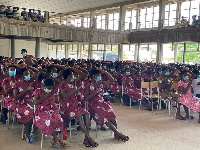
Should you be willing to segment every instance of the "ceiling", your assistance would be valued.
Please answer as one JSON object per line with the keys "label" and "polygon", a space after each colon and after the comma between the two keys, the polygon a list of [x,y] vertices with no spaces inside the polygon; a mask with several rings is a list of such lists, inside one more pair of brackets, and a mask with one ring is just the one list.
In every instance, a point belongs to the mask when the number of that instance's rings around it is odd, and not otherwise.
{"label": "ceiling", "polygon": [[[1,0],[0,3],[1,4],[3,4],[7,6],[14,6],[22,8],[25,7],[25,8],[38,10],[39,9],[43,11],[55,12],[55,14],[62,13],[66,14],[66,13],[84,10],[92,8],[100,7],[104,6],[108,6],[114,4],[124,2],[130,2],[132,1],[134,3],[135,0],[133,1],[134,0]],[[53,15],[52,13],[51,15]],[[137,1],[139,0],[136,0]]]}

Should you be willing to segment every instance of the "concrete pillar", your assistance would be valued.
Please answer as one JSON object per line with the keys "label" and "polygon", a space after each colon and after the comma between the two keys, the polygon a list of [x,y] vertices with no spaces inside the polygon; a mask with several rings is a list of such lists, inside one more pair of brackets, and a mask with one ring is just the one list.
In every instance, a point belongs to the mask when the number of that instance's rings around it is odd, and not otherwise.
{"label": "concrete pillar", "polygon": [[139,58],[140,48],[140,43],[138,43],[137,46],[137,62],[139,62]]}
{"label": "concrete pillar", "polygon": [[106,44],[104,44],[103,59],[105,62],[106,59],[107,52],[106,49]]}
{"label": "concrete pillar", "polygon": [[92,59],[93,55],[92,57],[92,44],[89,44],[88,49],[88,59]]}
{"label": "concrete pillar", "polygon": [[108,30],[108,25],[109,15],[107,14],[105,14],[105,30]]}
{"label": "concrete pillar", "polygon": [[137,9],[136,12],[136,30],[139,30],[140,26],[140,17],[139,19],[140,13],[140,9]]}
{"label": "concrete pillar", "polygon": [[12,36],[11,39],[11,57],[15,57],[15,40]]}
{"label": "concrete pillar", "polygon": [[94,11],[90,11],[90,28],[94,27],[93,26],[93,20],[94,22],[93,18],[95,18],[95,12]]}
{"label": "concrete pillar", "polygon": [[158,26],[158,30],[157,45],[157,52],[156,63],[161,63],[162,56],[160,55],[162,55],[162,51],[161,40],[160,41],[161,35],[161,30],[162,30],[164,26],[165,14],[165,10],[166,0],[160,0],[159,5],[159,17]]}
{"label": "concrete pillar", "polygon": [[70,16],[66,16],[66,24],[67,26],[71,26],[71,18],[68,17]]}
{"label": "concrete pillar", "polygon": [[82,59],[82,53],[84,49],[84,45],[82,43],[80,46],[80,59]]}
{"label": "concrete pillar", "polygon": [[93,28],[96,29],[97,29],[97,19],[95,18],[93,18]]}
{"label": "concrete pillar", "polygon": [[79,44],[77,44],[77,61],[79,58],[79,50],[80,52],[79,48]]}
{"label": "concrete pillar", "polygon": [[35,56],[36,58],[40,57],[40,50],[41,38],[37,37],[36,38],[35,52]]}
{"label": "concrete pillar", "polygon": [[83,27],[84,23],[84,17],[81,17],[81,27]]}
{"label": "concrete pillar", "polygon": [[138,44],[135,44],[134,59],[134,62],[137,62],[138,52]]}
{"label": "concrete pillar", "polygon": [[175,43],[172,45],[174,49],[174,63],[178,62],[177,61],[177,57],[178,45],[179,44]]}
{"label": "concrete pillar", "polygon": [[185,41],[184,46],[183,58],[183,62],[185,65],[185,60],[186,48],[186,43]]}
{"label": "concrete pillar", "polygon": [[158,30],[162,30],[164,26],[165,16],[165,12],[166,0],[160,0],[159,5],[159,17],[158,26]]}
{"label": "concrete pillar", "polygon": [[180,22],[180,10],[181,2],[179,0],[177,3],[176,16],[176,24],[177,26]]}
{"label": "concrete pillar", "polygon": [[45,23],[49,23],[49,12],[47,11],[45,11],[44,15]]}
{"label": "concrete pillar", "polygon": [[65,45],[65,59],[68,59],[69,57],[69,47],[68,46],[70,45],[66,44]]}
{"label": "concrete pillar", "polygon": [[126,11],[126,7],[124,6],[120,6],[119,19],[119,29],[120,31],[124,31],[125,29],[125,19]]}
{"label": "concrete pillar", "polygon": [[163,43],[161,43],[160,56],[160,61],[162,64],[163,60]]}
{"label": "concrete pillar", "polygon": [[122,44],[118,44],[118,61],[122,61],[123,59],[123,45]]}

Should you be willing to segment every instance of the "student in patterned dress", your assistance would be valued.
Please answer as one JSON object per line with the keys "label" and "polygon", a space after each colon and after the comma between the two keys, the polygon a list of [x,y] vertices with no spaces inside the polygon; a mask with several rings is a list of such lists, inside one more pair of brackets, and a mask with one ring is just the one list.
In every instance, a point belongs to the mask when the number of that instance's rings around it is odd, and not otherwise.
{"label": "student in patterned dress", "polygon": [[199,98],[195,97],[193,97],[193,95],[191,91],[191,87],[193,79],[195,78],[195,74],[187,69],[188,68],[183,68],[183,69],[180,74],[180,78],[181,78],[179,82],[178,83],[179,90],[181,94],[181,96],[179,100],[184,106],[185,112],[186,113],[185,117],[181,116],[180,113],[180,103],[177,109],[176,118],[176,119],[185,120],[185,119],[190,117],[191,119],[195,118],[193,116],[189,116],[189,113],[188,108],[191,109],[196,112],[200,112],[200,103]]}
{"label": "student in patterned dress", "polygon": [[[86,102],[87,100],[89,104],[89,110],[90,114],[93,119],[97,124],[98,125],[103,126],[105,123],[114,133],[114,137],[119,140],[128,141],[129,139],[129,137],[122,134],[117,130],[117,126],[116,117],[111,105],[108,104],[110,103],[105,102],[103,98],[104,90],[102,89],[104,89],[110,85],[114,80],[111,75],[107,72],[103,70],[99,69],[92,69],[90,73],[91,81],[91,83],[86,86],[88,87],[85,87],[85,91],[84,93]],[[107,81],[103,81],[101,80],[101,76],[102,74],[106,75],[108,80]]]}
{"label": "student in patterned dress", "polygon": [[77,78],[75,79],[73,71],[74,72],[75,70],[72,71],[72,67],[68,69],[63,71],[63,80],[61,84],[59,86],[59,94],[61,105],[60,112],[65,122],[68,123],[72,120],[76,118],[78,121],[82,129],[85,134],[85,138],[83,144],[85,144],[86,147],[97,147],[98,145],[98,143],[93,140],[90,136],[88,131],[84,124],[83,120],[82,119],[82,114],[86,114],[88,113],[83,107],[79,105],[77,98],[76,91],[77,93],[77,87],[74,85],[73,84],[74,80],[80,80],[81,77],[82,79],[81,75]]}
{"label": "student in patterned dress", "polygon": [[17,76],[16,78],[17,74],[16,73],[17,67],[14,65],[10,65],[6,68],[8,69],[9,76],[3,80],[2,84],[3,90],[4,99],[3,100],[3,123],[5,123],[7,119],[7,116],[8,110],[12,112],[14,112],[16,105],[14,100],[13,89],[12,91],[13,85],[17,80]]}
{"label": "student in patterned dress", "polygon": [[35,112],[34,122],[36,127],[40,129],[42,134],[43,134],[46,136],[52,135],[53,136],[51,144],[53,145],[60,144],[61,149],[66,147],[66,144],[61,141],[57,136],[56,132],[61,131],[63,131],[63,120],[60,115],[59,113],[59,109],[55,103],[55,96],[53,92],[52,93],[54,86],[54,81],[51,79],[47,79],[44,81],[44,85],[43,88],[39,88],[35,90],[33,94],[34,98],[34,104],[37,105],[37,108]]}
{"label": "student in patterned dress", "polygon": [[34,85],[35,81],[33,81],[37,78],[37,74],[38,70],[35,68],[25,64],[22,64],[18,67],[22,67],[19,70],[20,80],[14,83],[13,88],[13,92],[16,104],[15,113],[16,116],[19,122],[25,125],[25,131],[24,133],[25,139],[29,138],[30,133],[34,115],[33,109],[28,106],[27,104],[32,103],[32,94],[34,90],[35,86]]}

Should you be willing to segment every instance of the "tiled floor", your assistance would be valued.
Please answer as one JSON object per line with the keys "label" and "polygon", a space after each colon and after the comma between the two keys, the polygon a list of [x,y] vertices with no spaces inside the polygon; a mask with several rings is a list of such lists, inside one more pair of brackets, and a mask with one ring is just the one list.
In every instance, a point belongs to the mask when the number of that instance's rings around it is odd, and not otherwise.
{"label": "tiled floor", "polygon": [[[200,125],[197,121],[198,114],[192,113],[196,118],[190,122],[189,120],[183,121],[177,120],[174,118],[174,114],[175,110],[174,109],[170,118],[164,110],[159,112],[157,114],[142,110],[140,112],[137,107],[130,108],[126,106],[119,106],[118,104],[114,104],[113,107],[117,116],[118,122],[118,129],[123,133],[129,136],[130,140],[125,143],[114,140],[110,130],[98,132],[98,137],[96,138],[95,130],[92,130],[90,133],[93,138],[99,143],[99,147],[94,149],[99,150],[200,150]],[[31,145],[22,140],[21,139],[21,133],[22,125],[15,124],[13,134],[11,134],[11,131],[6,129],[6,127],[0,123],[0,150],[40,150],[40,132],[37,132],[35,136],[35,144]],[[76,136],[74,131],[71,144],[68,139],[66,142],[67,144],[67,150],[76,150],[93,149],[91,148],[85,148],[82,143],[83,141],[84,135],[80,130]],[[44,138],[44,144],[43,150],[48,150],[61,149],[58,147],[50,147],[51,136],[47,138]],[[95,125],[96,124],[92,123],[93,129],[95,129]]]}

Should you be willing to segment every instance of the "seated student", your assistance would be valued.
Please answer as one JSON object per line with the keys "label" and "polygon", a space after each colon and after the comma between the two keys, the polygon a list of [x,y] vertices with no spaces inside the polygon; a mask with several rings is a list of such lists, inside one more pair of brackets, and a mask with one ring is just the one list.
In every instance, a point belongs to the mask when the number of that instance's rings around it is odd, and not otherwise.
{"label": "seated student", "polygon": [[22,64],[18,67],[21,67],[19,71],[20,78],[21,79],[14,83],[13,87],[13,91],[14,97],[16,104],[16,109],[14,110],[16,117],[20,123],[25,124],[25,130],[24,134],[25,138],[26,139],[30,140],[29,137],[33,120],[34,114],[33,109],[32,109],[26,104],[32,103],[32,94],[34,90],[35,86],[35,78],[36,80],[38,70],[36,68],[29,66],[25,65],[27,64]]}
{"label": "seated student", "polygon": [[159,86],[160,94],[161,98],[165,100],[167,99],[169,100],[179,102],[177,101],[178,99],[178,93],[174,90],[172,86],[173,84],[172,76],[174,75],[174,71],[169,72],[171,71],[166,67],[163,67],[162,69],[162,73],[159,78]]}
{"label": "seated student", "polygon": [[[196,76],[192,81],[192,86],[193,96],[198,98],[200,101],[200,74],[198,70],[193,70],[193,72]],[[200,112],[199,115],[198,123],[200,123]]]}
{"label": "seated student", "polygon": [[[110,85],[114,80],[111,75],[107,72],[103,70],[99,69],[92,69],[90,73],[91,81],[89,85],[88,83],[86,88],[85,86],[85,93],[84,91],[85,100],[88,101],[88,105],[90,114],[93,119],[97,124],[98,125],[102,126],[105,124],[114,132],[114,136],[117,140],[128,141],[129,139],[129,137],[122,134],[117,130],[117,126],[116,117],[111,105],[108,103],[104,101],[103,96],[104,92],[103,88],[104,89]],[[108,80],[107,81],[103,81],[101,80],[101,76],[102,74],[106,75]]]}
{"label": "seated student", "polygon": [[[88,113],[79,103],[77,99],[77,89],[76,85],[73,85],[74,80],[76,80],[78,83],[82,76],[83,75],[79,74],[79,77],[75,79],[74,75],[74,74],[71,68],[68,69],[63,71],[63,78],[62,82],[59,86],[59,96],[61,105],[60,112],[62,116],[65,123],[69,123],[72,120],[76,118],[83,131],[85,134],[85,138],[83,144],[85,144],[86,147],[97,147],[98,145],[98,143],[93,140],[89,134],[89,132],[85,126],[83,121],[82,119],[82,115]],[[76,73],[78,73],[77,71]]]}
{"label": "seated student", "polygon": [[63,120],[60,115],[59,112],[59,108],[56,106],[55,101],[55,96],[53,92],[54,82],[52,79],[46,79],[44,82],[44,86],[41,88],[35,90],[33,94],[34,98],[34,104],[37,105],[37,108],[35,112],[34,122],[36,127],[40,129],[42,134],[46,136],[52,135],[53,136],[52,143],[51,141],[52,146],[59,144],[61,148],[66,148],[66,144],[61,141],[57,136],[56,132],[61,131],[63,131]]}
{"label": "seated student", "polygon": [[187,116],[183,117],[180,114],[180,103],[177,109],[176,118],[176,119],[185,120],[185,118],[189,118],[190,117],[191,119],[195,118],[193,116],[189,116],[189,114],[188,108],[191,109],[196,112],[200,112],[200,102],[197,97],[193,97],[193,93],[192,95],[191,90],[192,81],[195,77],[196,76],[192,73],[194,72],[189,71],[185,68],[182,69],[185,69],[181,71],[180,76],[180,81],[178,83],[179,90],[181,94],[180,101],[184,106],[185,111],[186,115]]}
{"label": "seated student", "polygon": [[21,52],[21,54],[26,64],[28,64],[32,65],[33,63],[33,59],[32,61],[33,57],[32,55],[27,55],[27,50],[26,49],[22,49]]}
{"label": "seated student", "polygon": [[8,69],[9,76],[3,80],[2,84],[3,90],[4,99],[3,100],[3,123],[5,123],[7,119],[7,114],[8,110],[12,112],[14,112],[16,105],[15,101],[14,100],[13,90],[12,89],[14,84],[17,80],[18,79],[17,76],[16,72],[17,68],[15,65],[10,65],[6,68]]}

